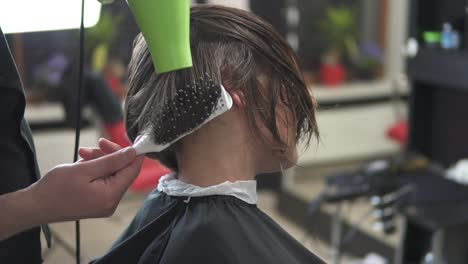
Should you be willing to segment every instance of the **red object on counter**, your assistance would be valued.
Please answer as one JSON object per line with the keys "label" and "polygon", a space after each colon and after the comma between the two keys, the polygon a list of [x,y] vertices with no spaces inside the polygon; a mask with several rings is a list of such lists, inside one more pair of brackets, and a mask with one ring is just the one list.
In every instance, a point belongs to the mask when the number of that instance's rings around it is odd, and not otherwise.
{"label": "red object on counter", "polygon": [[345,67],[341,64],[323,64],[320,69],[320,78],[322,83],[328,86],[338,86],[344,83],[347,77],[347,75]]}
{"label": "red object on counter", "polygon": [[398,122],[392,126],[387,130],[387,136],[392,139],[404,146],[408,143],[409,133],[409,129],[408,122],[407,120],[403,120]]}

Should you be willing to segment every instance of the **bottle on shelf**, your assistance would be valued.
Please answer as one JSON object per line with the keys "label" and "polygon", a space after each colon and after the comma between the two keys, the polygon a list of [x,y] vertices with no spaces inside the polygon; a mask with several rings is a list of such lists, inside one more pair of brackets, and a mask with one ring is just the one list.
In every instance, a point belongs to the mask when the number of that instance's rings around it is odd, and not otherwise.
{"label": "bottle on shelf", "polygon": [[453,49],[458,49],[460,46],[460,37],[459,33],[455,30],[453,28],[451,24],[449,23],[444,23],[441,35],[441,45],[442,49],[450,50]]}

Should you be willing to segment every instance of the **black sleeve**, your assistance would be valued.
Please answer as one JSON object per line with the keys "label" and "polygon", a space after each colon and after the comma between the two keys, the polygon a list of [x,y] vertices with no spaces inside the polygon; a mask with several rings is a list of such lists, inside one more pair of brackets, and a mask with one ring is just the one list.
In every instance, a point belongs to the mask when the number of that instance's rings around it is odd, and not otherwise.
{"label": "black sleeve", "polygon": [[[0,107],[2,111],[0,117],[3,127],[8,128],[12,128],[13,121],[17,125],[13,128],[19,130],[19,125],[24,111],[25,101],[21,82],[13,60],[11,56],[8,44],[0,28]],[[9,121],[9,123],[5,122]]]}
{"label": "black sleeve", "polygon": [[[26,137],[26,125],[23,120],[25,100],[21,83],[14,62],[12,58],[5,38],[0,27],[0,122],[1,126],[0,133],[0,195],[27,187],[36,180],[37,175],[34,156],[32,149],[32,138],[29,145]],[[35,227],[0,242],[0,263],[41,263],[40,229]]]}

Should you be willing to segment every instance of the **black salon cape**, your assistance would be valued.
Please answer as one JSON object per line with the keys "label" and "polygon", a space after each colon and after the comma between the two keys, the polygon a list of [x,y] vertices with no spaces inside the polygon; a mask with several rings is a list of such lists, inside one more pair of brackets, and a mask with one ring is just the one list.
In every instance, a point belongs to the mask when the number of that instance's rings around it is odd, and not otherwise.
{"label": "black salon cape", "polygon": [[148,197],[144,204],[130,225],[108,253],[92,264],[114,263],[163,264],[208,264],[233,263],[246,264],[267,263],[290,264],[312,264],[324,262],[309,251],[287,233],[255,205],[249,204],[232,196],[217,195],[201,197],[191,197],[189,201],[184,197],[172,197],[158,191],[153,191]]}

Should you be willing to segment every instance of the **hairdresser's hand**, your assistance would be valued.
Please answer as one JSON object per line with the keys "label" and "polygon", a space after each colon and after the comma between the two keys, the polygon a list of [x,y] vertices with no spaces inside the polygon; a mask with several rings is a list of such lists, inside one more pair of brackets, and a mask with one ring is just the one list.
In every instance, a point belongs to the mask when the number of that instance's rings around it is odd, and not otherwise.
{"label": "hairdresser's hand", "polygon": [[51,222],[73,220],[86,218],[107,217],[113,214],[119,202],[126,191],[138,174],[144,157],[136,157],[135,149],[131,148],[122,149],[117,145],[108,141],[101,140],[99,144],[102,149],[80,149],[80,155],[84,159],[74,164],[62,165],[53,169],[48,173],[38,182],[30,187],[35,194],[40,205],[38,207],[44,215],[45,222]]}
{"label": "hairdresser's hand", "polygon": [[113,153],[122,149],[123,148],[119,145],[111,141],[104,138],[101,138],[98,142],[98,148],[87,148],[83,147],[79,149],[79,154],[82,159],[79,161],[86,161],[91,160]]}

